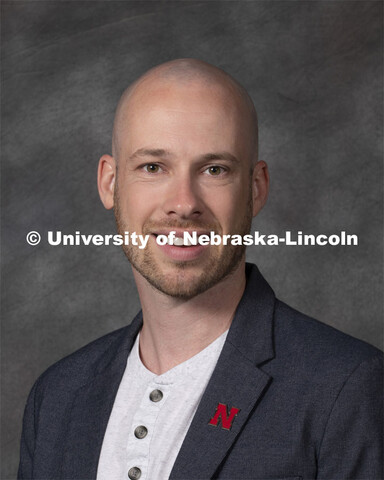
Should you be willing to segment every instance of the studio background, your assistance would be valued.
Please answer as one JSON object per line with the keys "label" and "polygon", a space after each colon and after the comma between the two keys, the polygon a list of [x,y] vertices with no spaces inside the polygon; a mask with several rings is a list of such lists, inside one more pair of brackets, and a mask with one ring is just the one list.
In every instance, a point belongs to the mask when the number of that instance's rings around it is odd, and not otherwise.
{"label": "studio background", "polygon": [[[48,229],[71,233],[115,233],[113,213],[104,209],[98,197],[96,182],[97,159],[104,153],[109,153],[114,109],[124,88],[151,66],[179,57],[197,57],[223,68],[246,86],[258,110],[260,125],[260,157],[270,166],[271,190],[266,207],[254,221],[253,230],[281,235],[284,231],[333,234],[344,230],[359,237],[359,246],[342,247],[249,247],[247,259],[256,263],[281,300],[328,324],[382,348],[382,137],[382,2],[370,1],[139,1],[2,1],[2,7],[2,355],[2,480],[16,477],[22,414],[26,397],[36,378],[51,364],[103,334],[128,324],[140,307],[130,267],[120,247],[52,247],[45,241]],[[40,232],[44,240],[37,247],[29,246],[24,238],[31,229]]]}

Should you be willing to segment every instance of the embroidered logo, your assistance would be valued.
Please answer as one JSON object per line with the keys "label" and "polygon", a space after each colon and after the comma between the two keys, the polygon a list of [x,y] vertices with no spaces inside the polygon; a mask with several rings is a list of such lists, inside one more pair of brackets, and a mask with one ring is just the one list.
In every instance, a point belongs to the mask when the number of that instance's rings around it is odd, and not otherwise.
{"label": "embroidered logo", "polygon": [[221,419],[221,425],[223,429],[230,430],[232,426],[233,421],[236,415],[239,413],[240,409],[232,407],[228,415],[227,405],[220,403],[218,403],[215,414],[209,421],[209,425],[217,426]]}

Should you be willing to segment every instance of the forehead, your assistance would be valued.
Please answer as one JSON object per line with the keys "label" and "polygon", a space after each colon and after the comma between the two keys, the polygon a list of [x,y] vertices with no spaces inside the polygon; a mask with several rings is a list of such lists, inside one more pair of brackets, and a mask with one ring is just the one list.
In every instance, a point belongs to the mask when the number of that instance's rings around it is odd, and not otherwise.
{"label": "forehead", "polygon": [[122,148],[137,148],[142,146],[134,143],[146,141],[170,141],[176,145],[179,141],[184,145],[199,143],[202,149],[205,143],[226,144],[235,148],[239,142],[244,141],[247,118],[247,114],[237,92],[229,87],[213,82],[168,82],[158,83],[140,84],[132,93],[120,110],[120,116],[116,130]]}

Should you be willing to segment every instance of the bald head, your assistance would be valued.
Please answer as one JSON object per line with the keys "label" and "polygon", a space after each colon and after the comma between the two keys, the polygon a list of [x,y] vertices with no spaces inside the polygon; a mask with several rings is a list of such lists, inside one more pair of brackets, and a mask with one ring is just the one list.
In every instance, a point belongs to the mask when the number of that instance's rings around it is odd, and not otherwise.
{"label": "bald head", "polygon": [[125,134],[127,119],[133,104],[138,104],[141,99],[146,99],[151,92],[160,87],[171,89],[177,87],[186,87],[185,91],[188,96],[188,86],[198,86],[203,90],[220,91],[226,103],[235,105],[245,124],[244,140],[250,143],[249,155],[252,166],[257,162],[258,140],[257,114],[252,99],[244,88],[233,78],[222,69],[197,59],[177,59],[157,66],[146,72],[125,90],[119,101],[116,112],[113,129],[112,154],[118,160],[120,151],[121,137]]}

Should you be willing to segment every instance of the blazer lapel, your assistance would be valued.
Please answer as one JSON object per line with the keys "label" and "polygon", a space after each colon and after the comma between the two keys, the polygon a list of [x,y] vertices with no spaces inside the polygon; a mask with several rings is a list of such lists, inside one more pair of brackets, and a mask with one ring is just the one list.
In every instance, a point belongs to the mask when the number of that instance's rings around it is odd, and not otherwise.
{"label": "blazer lapel", "polygon": [[[201,479],[211,478],[240,432],[249,415],[255,406],[269,382],[269,376],[249,364],[238,362],[238,354],[232,345],[228,345],[224,354],[220,359],[220,363],[215,370],[202,399],[172,470],[170,478],[171,480],[192,478]],[[214,416],[219,403],[226,405],[228,415],[233,407],[240,410],[233,420],[230,430],[223,428],[223,422],[219,421],[217,427],[208,423]]]}
{"label": "blazer lapel", "polygon": [[104,436],[120,382],[125,370],[127,358],[138,332],[142,325],[141,314],[139,314],[128,328],[123,340],[119,345],[109,349],[108,353],[89,382],[77,391],[71,409],[66,440],[65,438],[66,447],[64,451],[62,462],[62,478],[69,479],[95,479],[97,474],[98,462]]}
{"label": "blazer lapel", "polygon": [[[250,415],[260,401],[272,378],[256,366],[274,357],[272,333],[275,295],[256,267],[247,266],[248,281],[246,289],[237,310],[222,351],[215,369],[206,389],[181,448],[170,476],[170,480],[193,478],[205,479],[212,478],[241,431]],[[226,418],[221,417],[216,427],[209,423],[215,414],[219,403],[225,405]],[[236,416],[232,416],[235,412],[233,408],[239,410]],[[225,407],[219,407],[223,413]]]}

